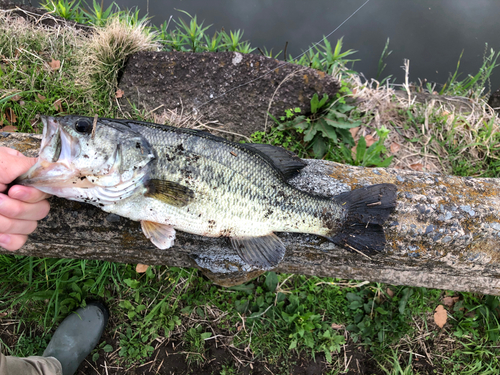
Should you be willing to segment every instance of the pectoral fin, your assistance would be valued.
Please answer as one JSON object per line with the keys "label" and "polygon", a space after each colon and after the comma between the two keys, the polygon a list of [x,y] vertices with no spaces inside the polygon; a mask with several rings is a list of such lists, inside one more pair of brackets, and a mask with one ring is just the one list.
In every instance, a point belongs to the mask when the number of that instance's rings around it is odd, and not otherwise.
{"label": "pectoral fin", "polygon": [[156,199],[173,206],[180,207],[187,205],[194,197],[194,192],[187,187],[171,181],[167,181],[155,179],[151,179],[153,180],[149,180],[146,186],[148,190],[144,195],[148,197]]}
{"label": "pectoral fin", "polygon": [[163,250],[169,248],[174,245],[175,235],[175,230],[172,226],[153,222],[149,221],[141,221],[141,226],[144,234],[154,245]]}
{"label": "pectoral fin", "polygon": [[277,266],[284,256],[286,249],[284,245],[278,237],[273,233],[268,235],[259,237],[232,237],[230,238],[232,246],[234,247],[240,257],[248,264],[260,269],[271,269]]}

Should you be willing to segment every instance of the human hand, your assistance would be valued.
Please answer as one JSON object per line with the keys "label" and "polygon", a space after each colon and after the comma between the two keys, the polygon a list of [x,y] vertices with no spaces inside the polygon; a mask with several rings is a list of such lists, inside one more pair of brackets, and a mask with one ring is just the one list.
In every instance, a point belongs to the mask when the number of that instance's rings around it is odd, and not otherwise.
{"label": "human hand", "polygon": [[6,194],[8,184],[9,184],[22,174],[28,171],[30,167],[36,163],[36,158],[30,158],[26,157],[19,152],[13,149],[5,147],[0,147],[0,246],[8,250],[13,251],[17,250],[23,246],[27,239],[27,235],[33,232],[37,226],[37,221],[45,217],[48,214],[50,206],[46,199],[51,196],[34,188],[17,185],[12,186]]}

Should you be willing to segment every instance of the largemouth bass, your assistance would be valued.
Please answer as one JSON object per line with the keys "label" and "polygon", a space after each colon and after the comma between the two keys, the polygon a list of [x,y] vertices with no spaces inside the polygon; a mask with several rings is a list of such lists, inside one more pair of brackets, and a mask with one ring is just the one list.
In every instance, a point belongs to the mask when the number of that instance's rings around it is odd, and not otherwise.
{"label": "largemouth bass", "polygon": [[42,117],[44,128],[39,158],[36,164],[15,182],[64,198],[92,204],[107,212],[141,222],[142,231],[158,248],[166,249],[173,246],[176,230],[212,237],[228,237],[235,250],[246,263],[259,269],[272,269],[283,259],[286,248],[274,232],[295,232],[316,234],[348,249],[369,253],[384,250],[385,237],[382,225],[394,209],[396,202],[396,187],[392,184],[378,184],[344,193],[332,198],[312,195],[292,187],[287,181],[304,167],[305,163],[293,154],[281,148],[258,144],[237,144],[205,132],[129,120],[99,119],[72,115],[63,117]]}

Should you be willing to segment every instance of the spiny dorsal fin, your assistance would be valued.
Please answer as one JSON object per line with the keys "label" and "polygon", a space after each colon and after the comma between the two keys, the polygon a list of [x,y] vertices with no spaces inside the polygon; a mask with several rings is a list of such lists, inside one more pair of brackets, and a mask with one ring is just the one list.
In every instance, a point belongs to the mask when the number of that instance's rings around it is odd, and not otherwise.
{"label": "spiny dorsal fin", "polygon": [[144,195],[148,197],[156,199],[173,206],[180,207],[187,205],[192,200],[194,196],[194,192],[187,187],[171,181],[167,181],[155,179],[152,179],[147,182],[146,186],[148,190]]}
{"label": "spiny dorsal fin", "polygon": [[267,156],[275,167],[281,171],[285,179],[287,180],[293,177],[299,173],[301,169],[305,167],[306,163],[295,154],[283,148],[267,144],[243,144],[247,147],[258,151],[263,154]]}
{"label": "spiny dorsal fin", "polygon": [[232,246],[234,247],[238,254],[246,263],[259,269],[266,270],[276,267],[284,257],[286,249],[284,245],[278,237],[273,232],[268,235],[259,237],[232,237],[230,238]]}

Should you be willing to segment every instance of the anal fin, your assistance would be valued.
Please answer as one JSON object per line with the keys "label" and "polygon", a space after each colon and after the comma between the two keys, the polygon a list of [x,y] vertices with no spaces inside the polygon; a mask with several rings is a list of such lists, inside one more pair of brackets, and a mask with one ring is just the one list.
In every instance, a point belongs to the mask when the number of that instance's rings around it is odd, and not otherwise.
{"label": "anal fin", "polygon": [[238,254],[246,263],[259,269],[265,270],[274,268],[279,264],[285,255],[286,249],[281,240],[273,233],[269,234],[269,235],[257,237],[232,237],[230,238],[232,246],[234,247]]}
{"label": "anal fin", "polygon": [[161,249],[165,249],[169,248],[174,245],[175,235],[175,230],[172,226],[149,221],[142,220],[141,223],[141,227],[145,236],[156,246]]}

